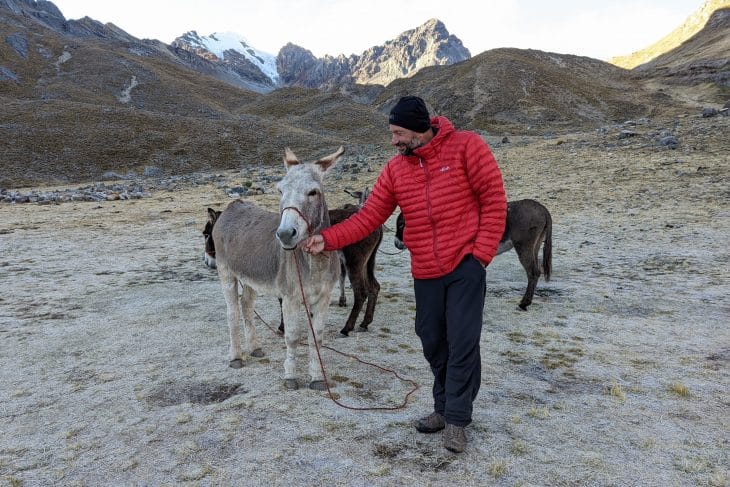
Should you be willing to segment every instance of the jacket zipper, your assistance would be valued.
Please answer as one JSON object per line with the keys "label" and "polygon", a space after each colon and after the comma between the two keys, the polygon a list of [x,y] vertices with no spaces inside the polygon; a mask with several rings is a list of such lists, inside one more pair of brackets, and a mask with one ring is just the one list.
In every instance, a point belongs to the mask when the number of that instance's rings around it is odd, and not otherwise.
{"label": "jacket zipper", "polygon": [[419,164],[424,173],[426,181],[426,203],[428,216],[432,231],[433,248],[434,256],[440,272],[443,272],[437,244],[437,234],[435,221],[433,217],[430,196],[430,174],[427,165],[424,165],[422,158],[419,157]]}

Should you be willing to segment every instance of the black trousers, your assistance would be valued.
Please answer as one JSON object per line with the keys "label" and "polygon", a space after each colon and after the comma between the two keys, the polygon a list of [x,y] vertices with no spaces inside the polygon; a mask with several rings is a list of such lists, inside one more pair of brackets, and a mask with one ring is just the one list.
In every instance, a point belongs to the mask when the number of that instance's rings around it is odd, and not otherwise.
{"label": "black trousers", "polygon": [[416,306],[416,332],[421,340],[424,354],[434,375],[433,394],[435,411],[443,415],[448,423],[458,426],[466,426],[472,421],[472,405],[480,387],[481,377],[480,339],[486,286],[485,271],[481,264],[469,254],[449,275],[434,279],[414,279]]}

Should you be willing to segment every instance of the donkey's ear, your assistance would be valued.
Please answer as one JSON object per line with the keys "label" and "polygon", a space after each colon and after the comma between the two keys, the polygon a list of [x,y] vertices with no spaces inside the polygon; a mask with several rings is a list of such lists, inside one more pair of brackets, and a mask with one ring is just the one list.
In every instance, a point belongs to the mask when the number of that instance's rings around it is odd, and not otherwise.
{"label": "donkey's ear", "polygon": [[207,208],[208,217],[208,221],[212,223],[215,223],[219,215],[220,215],[220,211],[217,211],[211,208]]}
{"label": "donkey's ear", "polygon": [[340,146],[338,150],[331,154],[316,161],[315,164],[321,168],[323,172],[327,172],[330,167],[334,165],[335,162],[341,158],[345,151],[343,146]]}
{"label": "donkey's ear", "polygon": [[285,166],[287,170],[291,167],[300,163],[297,157],[292,150],[288,147],[286,147],[285,150],[285,155],[283,159]]}
{"label": "donkey's ear", "polygon": [[360,198],[362,193],[359,191],[352,191],[347,189],[343,189],[344,192],[350,196],[356,199],[358,199]]}

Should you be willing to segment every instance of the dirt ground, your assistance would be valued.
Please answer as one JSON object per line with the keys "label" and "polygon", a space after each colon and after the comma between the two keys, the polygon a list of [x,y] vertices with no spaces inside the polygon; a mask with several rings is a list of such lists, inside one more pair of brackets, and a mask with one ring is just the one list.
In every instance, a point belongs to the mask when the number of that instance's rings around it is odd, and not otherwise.
{"label": "dirt ground", "polygon": [[[487,270],[488,292],[481,346],[483,374],[466,452],[458,456],[443,449],[440,435],[418,434],[411,420],[431,411],[430,374],[413,329],[414,310],[408,253],[395,253],[392,217],[378,256],[377,276],[383,288],[370,332],[335,338],[348,313],[333,298],[325,344],[398,372],[420,386],[403,409],[392,411],[351,411],[337,406],[323,392],[283,389],[284,341],[257,322],[266,357],[249,359],[240,370],[228,368],[225,306],[216,273],[202,264],[202,231],[206,206],[221,208],[231,199],[214,183],[155,192],[143,200],[48,205],[0,204],[0,486],[186,485],[389,486],[395,485],[614,486],[726,486],[730,482],[728,364],[730,360],[728,237],[730,233],[730,119],[689,117],[669,121],[637,123],[632,137],[619,138],[620,127],[571,136],[488,138],[504,173],[509,199],[536,198],[550,209],[554,222],[553,279],[539,282],[535,301],[526,313],[516,309],[527,279],[513,251],[497,257]],[[355,406],[397,406],[411,386],[373,368],[325,349],[325,367],[339,401]],[[364,172],[328,181],[330,207],[349,201],[341,187],[370,185],[377,172]],[[256,308],[266,321],[277,321],[277,300],[262,296]],[[656,143],[665,130],[676,136],[680,146],[673,151]],[[267,194],[250,198],[265,206],[277,205],[273,182]],[[250,177],[249,171],[227,172],[233,184]],[[306,371],[306,347],[300,347],[299,370]],[[373,168],[382,168],[383,158],[373,155]]]}

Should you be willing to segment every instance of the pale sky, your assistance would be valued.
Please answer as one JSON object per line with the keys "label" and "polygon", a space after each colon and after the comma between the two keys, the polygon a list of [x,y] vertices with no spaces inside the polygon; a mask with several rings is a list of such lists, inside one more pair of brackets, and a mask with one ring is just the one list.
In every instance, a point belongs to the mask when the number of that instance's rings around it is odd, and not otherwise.
{"label": "pale sky", "polygon": [[703,0],[433,0],[198,0],[52,0],[68,20],[87,16],[104,23],[111,22],[136,37],[158,39],[168,44],[187,31],[196,30],[201,36],[217,32],[232,32],[243,35],[254,48],[275,55],[286,43],[291,42],[311,51],[315,56],[360,54],[367,49],[394,38],[401,32],[415,28],[431,18],[439,18],[450,33],[458,37],[474,56],[487,50],[502,47],[512,47],[586,56],[606,60],[610,57],[629,54],[648,46],[672,31],[703,4]]}

